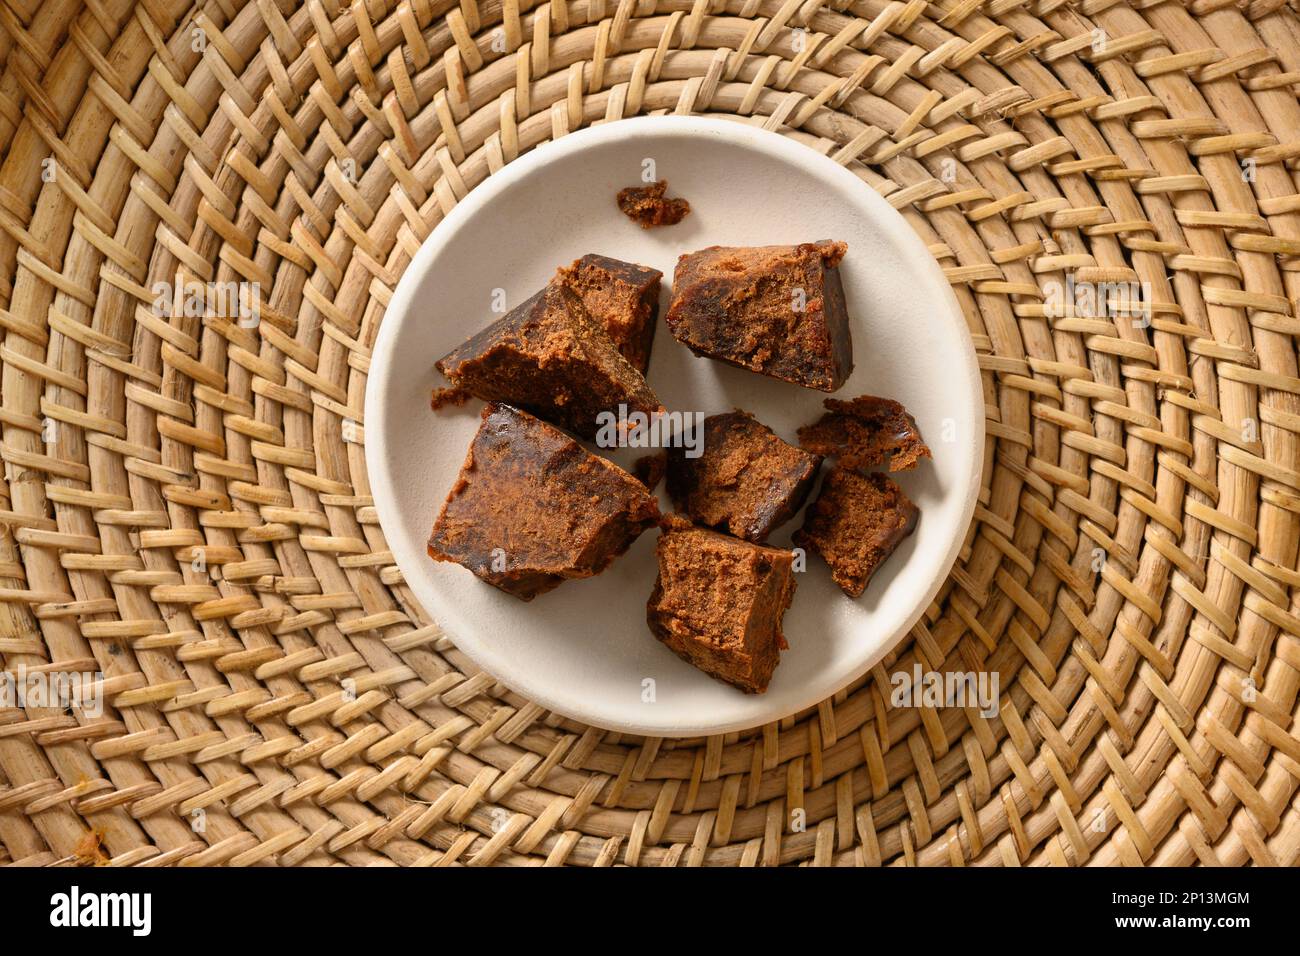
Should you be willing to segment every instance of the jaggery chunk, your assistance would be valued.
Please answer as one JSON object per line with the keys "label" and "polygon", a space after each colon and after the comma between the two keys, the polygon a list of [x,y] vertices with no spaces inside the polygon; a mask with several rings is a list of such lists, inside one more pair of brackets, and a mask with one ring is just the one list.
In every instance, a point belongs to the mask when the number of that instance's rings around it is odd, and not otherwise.
{"label": "jaggery chunk", "polygon": [[663,407],[643,376],[623,357],[605,331],[590,317],[579,295],[562,282],[554,280],[531,298],[439,360],[435,366],[458,388],[484,400],[510,403],[590,439],[596,436],[602,411],[617,415],[621,404],[629,411],[652,415]]}
{"label": "jaggery chunk", "polygon": [[828,412],[817,421],[798,430],[799,442],[805,449],[826,456],[834,456],[843,467],[864,471],[885,464],[890,472],[914,469],[922,458],[932,458],[931,451],[924,442],[915,421],[902,404],[889,399],[865,395],[849,401],[827,399],[823,403]]}
{"label": "jaggery chunk", "polygon": [[666,198],[667,180],[660,180],[649,185],[628,187],[618,191],[617,202],[620,211],[636,222],[644,229],[679,223],[690,211],[690,203],[683,198]]}
{"label": "jaggery chunk", "polygon": [[691,527],[682,519],[676,519],[661,536],[657,547],[659,574],[647,606],[647,621],[653,634],[680,657],[705,672],[748,693],[764,693],[786,643],[781,628],[782,618],[792,599],[796,584],[792,571],[794,553],[749,543],[704,529]]}
{"label": "jaggery chunk", "polygon": [[667,451],[661,451],[640,457],[633,463],[633,475],[650,491],[654,491],[664,476],[668,465]]}
{"label": "jaggery chunk", "polygon": [[459,475],[437,517],[428,542],[428,552],[435,560],[457,562],[491,585],[527,601],[569,579],[589,577],[599,573],[660,517],[657,501],[640,482],[614,464],[591,453],[567,435],[527,413],[503,404],[490,403],[484,408],[482,420]]}
{"label": "jaggery chunk", "polygon": [[595,254],[589,254],[558,270],[558,277],[580,296],[587,311],[605,330],[623,356],[642,374],[646,373],[655,329],[659,299],[659,287],[662,274],[659,270]]}
{"label": "jaggery chunk", "polygon": [[671,334],[696,353],[796,384],[829,392],[840,387],[853,369],[849,321],[838,266],[848,248],[844,242],[824,241],[789,246],[711,247],[680,257],[674,273],[672,299],[666,318]]}
{"label": "jaggery chunk", "polygon": [[788,444],[748,413],[738,410],[704,419],[702,453],[696,458],[687,457],[683,447],[670,449],[667,489],[678,509],[689,515],[695,523],[725,531],[752,542],[764,542],[773,529],[788,520],[806,501],[822,458]]}
{"label": "jaggery chunk", "polygon": [[918,510],[898,485],[884,474],[876,473],[865,475],[837,466],[827,474],[817,498],[806,512],[804,526],[792,536],[796,545],[817,552],[831,568],[833,581],[850,597],[860,597],[876,570],[915,528]]}

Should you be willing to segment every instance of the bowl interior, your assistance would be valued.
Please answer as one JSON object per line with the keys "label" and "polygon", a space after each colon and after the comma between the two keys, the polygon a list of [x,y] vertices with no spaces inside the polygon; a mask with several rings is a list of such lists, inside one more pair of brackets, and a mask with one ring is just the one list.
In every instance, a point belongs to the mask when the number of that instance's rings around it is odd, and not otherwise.
{"label": "bowl interior", "polygon": [[[814,704],[860,675],[900,640],[931,600],[959,550],[974,508],[983,442],[983,407],[975,355],[963,320],[942,272],[911,228],[875,191],[834,162],[784,137],[734,122],[682,116],[627,120],[575,133],[528,153],[474,189],[436,229],[405,273],[385,316],[375,348],[366,398],[366,453],[370,480],[385,537],[413,593],[467,654],[507,685],[552,710],[609,729],[656,735],[715,733],[761,724]],[[743,407],[792,443],[798,426],[821,415],[825,395],[693,356],[673,339],[661,321],[676,257],[704,246],[790,243],[827,238],[845,240],[849,248],[841,270],[852,319],[855,371],[836,396],[883,395],[902,401],[914,415],[935,456],[915,471],[895,476],[922,511],[916,531],[883,567],[858,601],[843,596],[818,558],[810,556],[783,626],[790,644],[766,694],[746,695],[691,668],[658,643],[646,628],[645,603],[656,577],[655,532],[645,534],[604,573],[589,580],[571,581],[527,604],[490,587],[459,566],[431,561],[424,550],[431,523],[457,474],[479,421],[481,402],[430,412],[429,390],[444,383],[432,367],[436,359],[540,288],[559,266],[592,251],[663,270],[663,303],[648,378],[669,410],[710,414]],[[669,181],[669,194],[689,198],[693,212],[678,226],[644,231],[618,212],[613,199],[618,189],[641,182],[644,171]],[[787,547],[798,517],[773,534],[770,544]],[[648,450],[620,449],[609,455],[625,467]]]}

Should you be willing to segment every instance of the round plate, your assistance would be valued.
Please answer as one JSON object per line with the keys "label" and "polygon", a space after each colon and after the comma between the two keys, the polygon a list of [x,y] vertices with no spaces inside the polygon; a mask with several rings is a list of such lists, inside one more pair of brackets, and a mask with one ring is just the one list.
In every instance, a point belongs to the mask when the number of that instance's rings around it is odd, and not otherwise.
{"label": "round plate", "polygon": [[[862,674],[902,638],[928,606],[956,558],[973,512],[981,473],[984,407],[974,346],[951,289],[922,241],[882,197],[841,165],[783,136],[737,122],[694,117],[641,117],[585,129],[529,151],[471,191],[436,228],[404,273],[388,308],[374,348],[365,404],[366,462],[379,519],[398,566],[416,597],[463,651],[503,683],[548,709],[608,729],[658,737],[726,732],[769,722],[818,703]],[[693,356],[662,324],[677,255],[711,245],[787,244],[821,239],[846,240],[849,249],[841,268],[852,324],[855,371],[837,396],[882,395],[905,403],[935,454],[916,470],[895,476],[922,512],[916,530],[874,576],[864,596],[854,601],[838,590],[821,560],[810,554],[783,626],[789,645],[765,695],[747,695],[694,669],[653,639],[644,610],[656,577],[655,532],[647,532],[603,573],[523,602],[482,582],[459,565],[435,562],[426,555],[427,536],[477,429],[482,402],[431,412],[430,389],[443,384],[433,362],[499,316],[493,306],[515,307],[548,281],[557,267],[591,251],[663,270],[663,303],[647,378],[669,410],[714,414],[740,406],[793,443],[796,428],[819,417],[825,394]],[[688,198],[693,212],[677,226],[643,230],[616,210],[616,191],[639,182],[651,162],[653,175],[669,180],[669,194]],[[799,516],[774,533],[769,544],[788,548]],[[610,455],[625,466],[646,450],[621,449]]]}

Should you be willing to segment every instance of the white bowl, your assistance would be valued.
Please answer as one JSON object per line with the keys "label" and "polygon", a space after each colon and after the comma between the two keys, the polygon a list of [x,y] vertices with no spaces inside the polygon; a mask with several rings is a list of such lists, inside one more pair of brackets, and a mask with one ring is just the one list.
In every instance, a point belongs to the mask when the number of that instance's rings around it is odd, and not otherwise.
{"label": "white bowl", "polygon": [[[398,566],[417,598],[464,652],[500,681],[548,709],[606,729],[657,736],[682,736],[724,732],[762,724],[814,705],[864,673],[904,636],[928,606],[956,558],[971,519],[980,481],[985,414],[975,351],[957,303],[936,261],[900,215],[870,187],[835,162],[783,136],[744,124],[696,117],[644,117],[588,128],[531,150],[470,192],[437,227],[406,269],[388,308],[374,348],[365,405],[366,461],[379,519]],[[922,512],[916,530],[882,567],[856,601],[839,592],[822,560],[810,554],[783,626],[790,643],[765,695],[747,695],[690,667],[653,638],[645,621],[645,604],[656,578],[655,531],[646,533],[602,575],[562,585],[527,604],[488,585],[458,565],[432,561],[425,550],[431,524],[456,476],[478,424],[482,402],[431,412],[430,389],[443,384],[433,362],[494,319],[493,295],[512,308],[546,283],[557,267],[591,251],[663,270],[663,315],[677,255],[707,246],[795,243],[829,238],[848,242],[841,272],[852,321],[855,372],[836,396],[883,395],[905,403],[934,452],[933,461],[895,477]],[[670,410],[717,413],[741,406],[793,443],[797,427],[820,416],[824,394],[695,356],[669,334],[660,319],[647,378]],[[644,231],[616,210],[617,189],[640,183],[645,161],[693,210],[679,225]],[[799,516],[773,534],[770,544],[788,547]],[[644,450],[621,449],[610,455],[625,466]]]}

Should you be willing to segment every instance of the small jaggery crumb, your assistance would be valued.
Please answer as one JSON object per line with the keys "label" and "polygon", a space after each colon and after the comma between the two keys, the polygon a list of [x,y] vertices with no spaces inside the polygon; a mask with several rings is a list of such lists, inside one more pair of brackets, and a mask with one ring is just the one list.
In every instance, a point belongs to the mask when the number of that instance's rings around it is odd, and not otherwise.
{"label": "small jaggery crumb", "polygon": [[648,185],[627,187],[617,193],[617,203],[620,210],[644,229],[677,224],[690,212],[690,202],[681,198],[669,198],[665,196],[668,183],[664,179]]}
{"label": "small jaggery crumb", "polygon": [[471,395],[466,391],[456,387],[439,387],[432,390],[430,405],[431,409],[436,411],[447,406],[462,406]]}
{"label": "small jaggery crumb", "polygon": [[668,462],[668,453],[662,450],[656,453],[640,457],[633,464],[633,475],[650,491],[654,491],[666,473]]}
{"label": "small jaggery crumb", "polygon": [[72,855],[77,866],[85,867],[110,865],[110,859],[102,848],[104,840],[104,833],[96,828],[87,831],[73,848]]}
{"label": "small jaggery crumb", "polygon": [[829,412],[816,422],[798,429],[799,444],[810,452],[838,459],[840,466],[864,472],[873,467],[884,466],[890,471],[912,470],[922,458],[932,458],[931,450],[924,442],[914,419],[902,404],[886,398],[864,395],[849,401],[827,399],[823,404]]}

